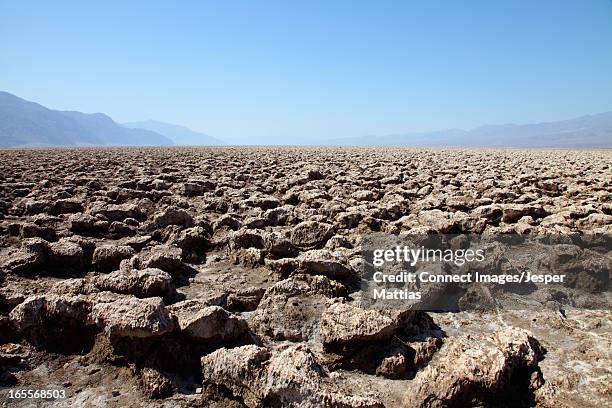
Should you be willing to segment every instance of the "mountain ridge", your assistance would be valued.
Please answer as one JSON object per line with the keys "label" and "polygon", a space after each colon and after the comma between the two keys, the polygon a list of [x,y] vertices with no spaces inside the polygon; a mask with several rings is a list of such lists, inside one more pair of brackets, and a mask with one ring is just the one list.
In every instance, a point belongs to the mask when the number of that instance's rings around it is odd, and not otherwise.
{"label": "mountain ridge", "polygon": [[515,124],[509,123],[497,125],[485,125],[469,129],[450,129],[427,132],[418,132],[404,133],[380,136],[371,136],[334,139],[326,142],[325,145],[402,146],[446,147],[553,147],[612,148],[612,111],[595,114],[590,114],[568,119],[527,124]]}
{"label": "mountain ridge", "polygon": [[[0,91],[0,147],[71,146],[160,146],[183,145],[225,145],[223,141],[183,126],[152,120],[119,124],[104,113],[84,113],[76,111],[63,111],[50,109],[40,104],[20,98],[7,92]],[[528,124],[515,124],[485,125],[466,130],[454,128],[429,132],[412,132],[378,136],[373,135],[367,136],[305,141],[304,145],[349,146],[409,146],[434,147],[524,147],[612,148],[612,111],[595,114],[589,114],[569,119]]]}
{"label": "mountain ridge", "polygon": [[178,145],[192,146],[203,145],[222,145],[226,143],[207,134],[194,131],[184,126],[164,122],[155,120],[147,120],[143,121],[122,123],[121,125],[128,128],[140,128],[156,132],[167,137],[172,140]]}
{"label": "mountain ridge", "polygon": [[76,111],[63,111],[50,109],[40,104],[26,100],[4,91],[0,91],[0,147],[71,146],[134,146],[157,145],[164,146],[175,145],[172,140],[164,136],[145,129],[130,129],[122,127],[106,114],[100,113],[88,114]]}

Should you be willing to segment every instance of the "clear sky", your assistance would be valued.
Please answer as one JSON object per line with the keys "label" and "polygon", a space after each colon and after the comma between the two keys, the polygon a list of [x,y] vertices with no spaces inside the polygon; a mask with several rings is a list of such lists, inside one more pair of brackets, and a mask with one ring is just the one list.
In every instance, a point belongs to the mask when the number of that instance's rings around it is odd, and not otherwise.
{"label": "clear sky", "polygon": [[256,144],[401,133],[452,128],[470,128],[485,124],[522,123],[555,120],[612,110],[612,0],[438,1],[151,1],[0,1],[0,89],[53,108],[106,113],[119,122],[153,119],[184,125],[230,142]]}

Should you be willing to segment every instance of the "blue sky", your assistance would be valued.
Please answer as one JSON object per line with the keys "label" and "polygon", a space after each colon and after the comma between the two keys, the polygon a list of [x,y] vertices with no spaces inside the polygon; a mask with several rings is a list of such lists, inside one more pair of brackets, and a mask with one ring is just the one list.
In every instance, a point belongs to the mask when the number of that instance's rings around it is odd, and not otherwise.
{"label": "blue sky", "polygon": [[234,143],[293,143],[309,140],[389,134],[504,123],[525,123],[553,120],[612,110],[612,0],[501,1],[234,1],[16,1],[0,0],[0,89],[53,108],[107,113],[119,122],[153,119],[184,125]]}

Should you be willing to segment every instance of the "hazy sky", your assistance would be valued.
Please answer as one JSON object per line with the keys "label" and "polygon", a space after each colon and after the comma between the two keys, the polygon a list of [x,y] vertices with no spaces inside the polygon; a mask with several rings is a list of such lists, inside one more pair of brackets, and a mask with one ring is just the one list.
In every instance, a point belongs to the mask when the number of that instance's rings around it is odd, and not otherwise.
{"label": "hazy sky", "polygon": [[181,124],[231,142],[254,144],[399,133],[512,122],[523,123],[560,119],[612,110],[612,0],[440,1],[232,1],[18,1],[0,0],[0,89],[53,108],[107,113],[119,122],[152,119]]}

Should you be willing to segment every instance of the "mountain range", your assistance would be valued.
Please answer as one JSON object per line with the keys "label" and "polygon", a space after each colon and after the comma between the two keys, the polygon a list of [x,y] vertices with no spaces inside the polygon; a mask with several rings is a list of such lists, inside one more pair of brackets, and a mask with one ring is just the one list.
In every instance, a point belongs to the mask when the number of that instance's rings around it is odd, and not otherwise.
{"label": "mountain range", "polygon": [[84,146],[107,145],[170,145],[174,144],[172,140],[157,133],[142,129],[130,129],[120,126],[109,117],[103,113],[88,114],[72,111],[61,111],[49,109],[39,104],[22,99],[6,92],[0,92],[0,146],[8,147],[19,146]]}
{"label": "mountain range", "polygon": [[176,145],[221,145],[225,143],[222,141],[206,134],[194,131],[184,126],[175,125],[153,120],[148,120],[146,121],[123,123],[122,126],[129,128],[137,128],[149,130],[165,136],[171,139]]}
{"label": "mountain range", "polygon": [[422,133],[397,134],[385,136],[373,136],[337,139],[325,144],[344,145],[381,146],[419,146],[442,147],[549,147],[612,148],[612,111],[593,115],[587,115],[567,120],[520,125],[512,124],[482,126],[471,130],[453,129]]}
{"label": "mountain range", "polygon": [[[206,134],[193,131],[185,127],[152,120],[119,124],[103,113],[88,114],[74,111],[53,110],[36,103],[27,101],[9,93],[0,91],[0,147],[67,146],[129,146],[216,145],[225,143]],[[451,129],[432,132],[318,140],[302,144],[329,145],[464,147],[555,147],[612,148],[612,111],[565,120],[522,125],[511,124],[482,126],[471,130]]]}
{"label": "mountain range", "polygon": [[180,144],[200,145],[221,144],[220,141],[204,134],[194,132],[187,128],[153,121],[140,122],[141,126],[135,126],[134,123],[123,125],[117,123],[108,116],[102,113],[87,114],[75,111],[63,111],[50,109],[39,104],[25,100],[9,93],[0,91],[0,147],[70,146],[168,146]]}

